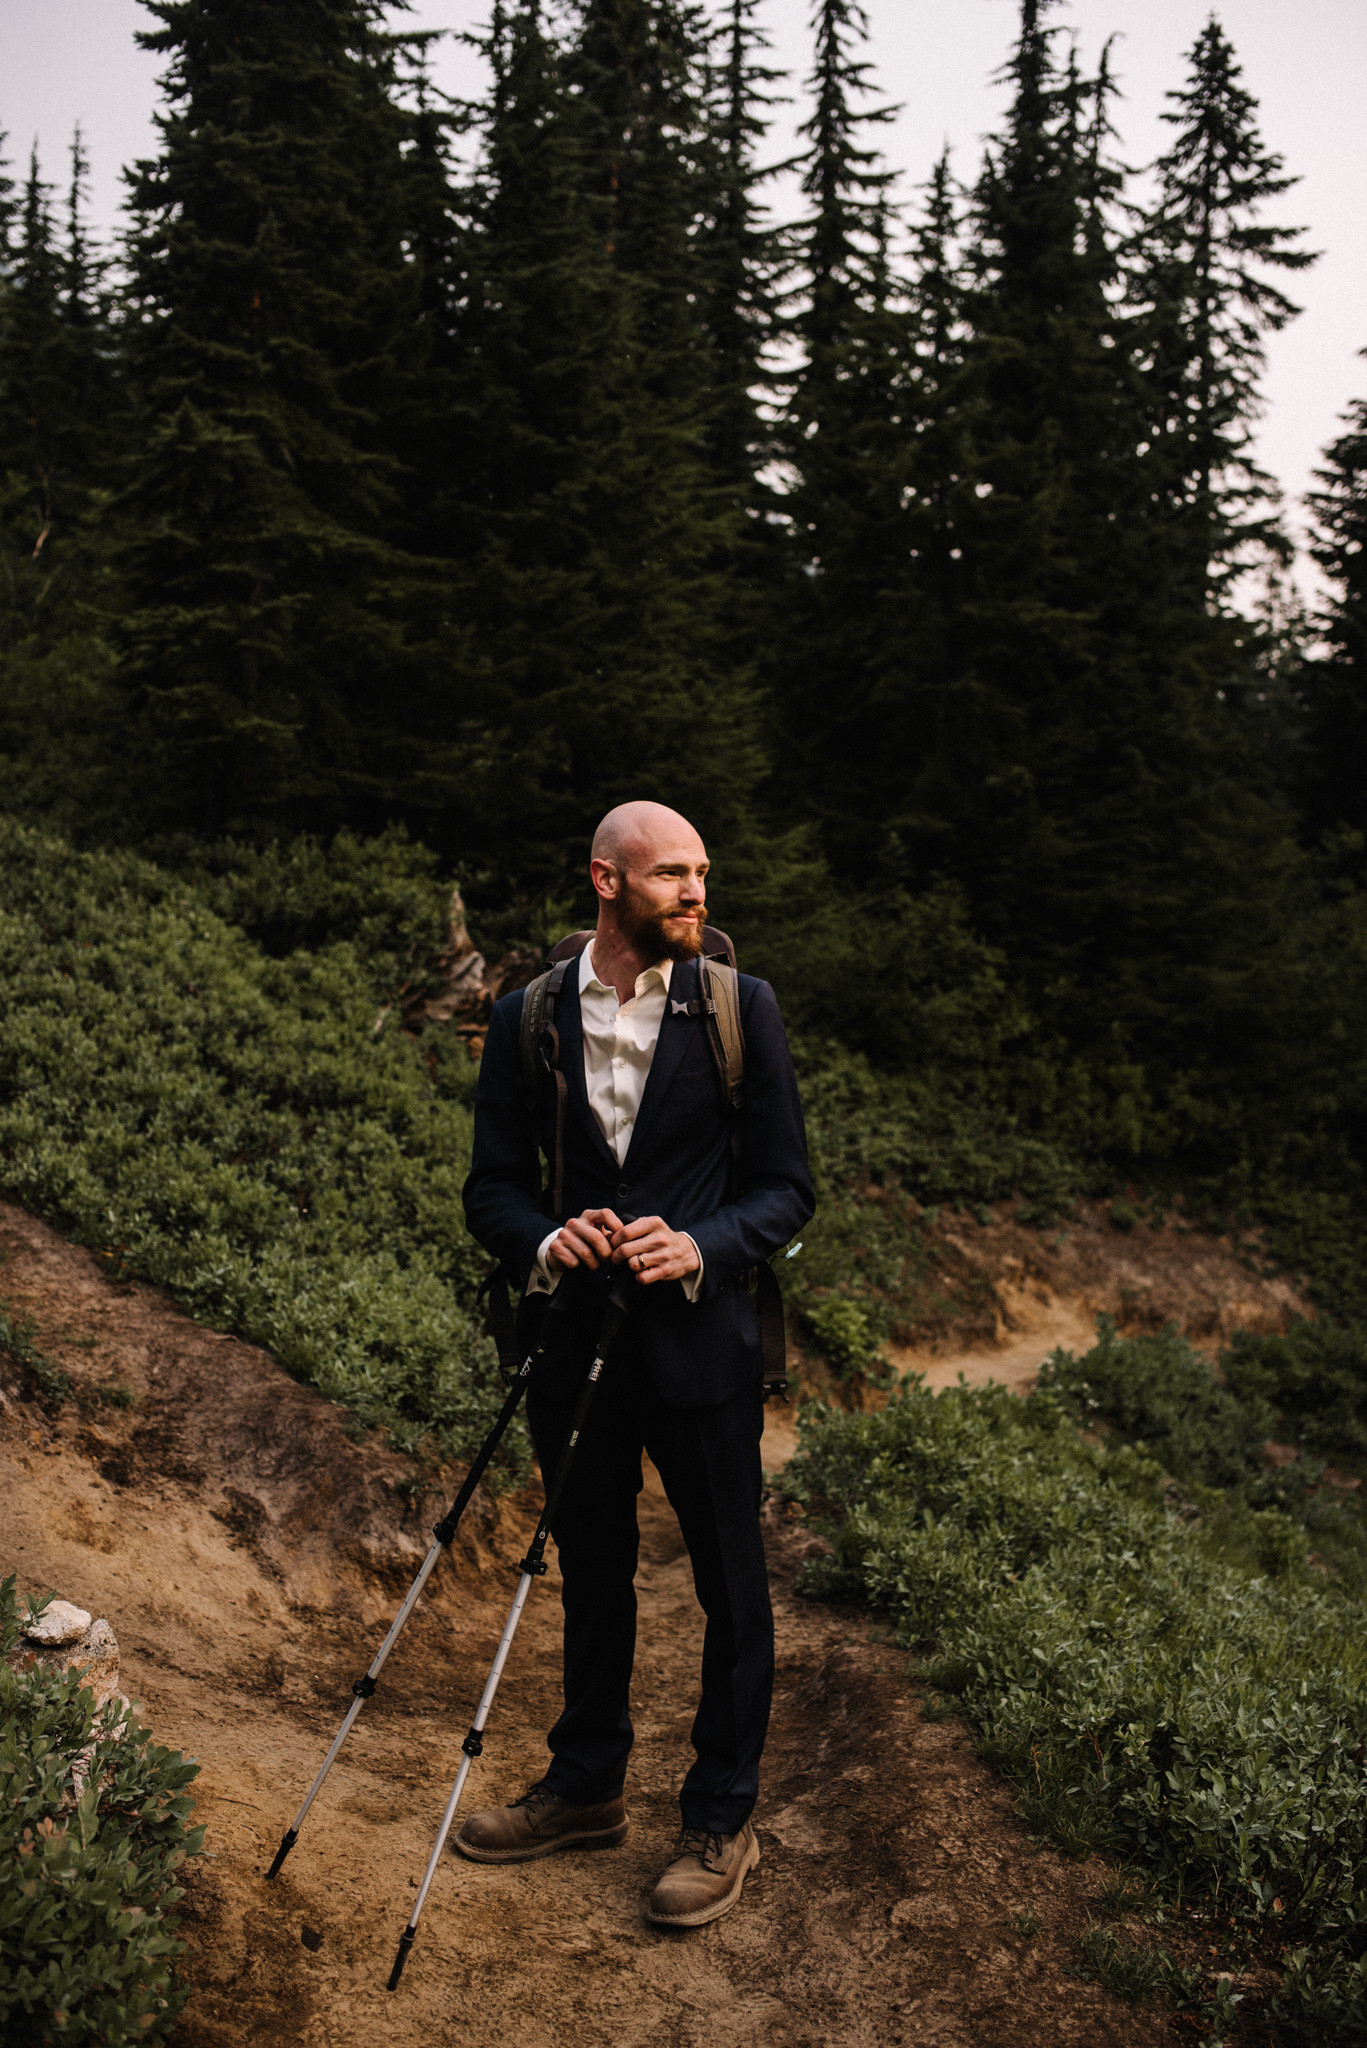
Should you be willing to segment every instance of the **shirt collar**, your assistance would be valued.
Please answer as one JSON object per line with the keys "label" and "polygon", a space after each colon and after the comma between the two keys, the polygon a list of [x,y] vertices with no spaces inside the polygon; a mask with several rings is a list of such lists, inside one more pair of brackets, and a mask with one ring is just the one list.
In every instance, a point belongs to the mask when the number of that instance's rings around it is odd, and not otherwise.
{"label": "shirt collar", "polygon": [[[658,977],[666,996],[670,987],[674,962],[667,958],[645,969],[637,979],[632,1000],[642,995],[649,986],[651,977]],[[578,985],[581,996],[589,987],[597,987],[605,993],[617,993],[598,980],[592,962],[593,943],[591,939],[584,947],[579,956],[579,976]]]}

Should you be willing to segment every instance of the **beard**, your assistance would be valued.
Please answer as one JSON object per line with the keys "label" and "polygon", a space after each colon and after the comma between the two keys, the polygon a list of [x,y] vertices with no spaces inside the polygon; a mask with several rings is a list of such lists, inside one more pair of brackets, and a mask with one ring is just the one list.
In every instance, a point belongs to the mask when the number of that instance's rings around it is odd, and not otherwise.
{"label": "beard", "polygon": [[[666,958],[677,963],[694,959],[701,953],[707,914],[705,905],[693,906],[685,912],[680,905],[660,911],[636,891],[624,875],[618,918],[624,936],[643,958],[652,962]],[[687,926],[669,923],[672,917],[681,919],[685,914],[690,920]]]}

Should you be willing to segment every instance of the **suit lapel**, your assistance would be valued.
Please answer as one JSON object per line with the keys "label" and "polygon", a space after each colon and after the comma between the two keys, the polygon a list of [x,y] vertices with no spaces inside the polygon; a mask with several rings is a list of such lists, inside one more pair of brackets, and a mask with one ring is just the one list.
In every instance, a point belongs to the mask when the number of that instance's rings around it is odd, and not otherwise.
{"label": "suit lapel", "polygon": [[556,1026],[560,1040],[559,1063],[567,1084],[569,1104],[601,1156],[615,1175],[620,1171],[616,1158],[602,1133],[589,1105],[585,1078],[583,1042],[577,960],[571,974],[567,974],[556,1007]]}
{"label": "suit lapel", "polygon": [[698,1019],[677,1013],[673,1004],[689,1002],[698,995],[700,986],[699,968],[695,960],[675,965],[651,1067],[645,1085],[623,1171],[630,1165],[644,1130],[659,1107],[694,1032],[700,1027]]}

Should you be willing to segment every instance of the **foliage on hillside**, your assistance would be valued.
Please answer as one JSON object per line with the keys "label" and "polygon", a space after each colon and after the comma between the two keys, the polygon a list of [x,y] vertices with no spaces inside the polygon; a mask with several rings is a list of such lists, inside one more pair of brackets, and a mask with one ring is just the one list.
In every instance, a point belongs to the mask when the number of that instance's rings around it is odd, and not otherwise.
{"label": "foliage on hillside", "polygon": [[19,1638],[14,1575],[0,1583],[0,2001],[0,2032],[11,2048],[38,2048],[54,2039],[109,2048],[166,2040],[184,2000],[171,1972],[184,1945],[177,1936],[175,1871],[201,1845],[204,1830],[188,1826],[192,1802],[185,1792],[199,1768],[156,1742],[113,1701],[97,1714],[79,1672],[15,1671],[6,1660]]}
{"label": "foliage on hillside", "polygon": [[460,1455],[482,1436],[499,1394],[493,1351],[467,1309],[486,1261],[465,1232],[459,1194],[468,1156],[474,1072],[459,1042],[432,1033],[420,1044],[376,1025],[375,967],[393,964],[391,925],[377,954],[367,949],[363,886],[343,914],[356,933],[272,958],[183,884],[129,855],[75,855],[60,844],[7,825],[2,840],[8,892],[0,914],[0,969],[8,993],[0,1028],[0,1182],[120,1271],[169,1285],[193,1314],[266,1345],[286,1367],[405,1445],[432,1433],[443,1450]]}
{"label": "foliage on hillside", "polygon": [[[9,994],[0,1028],[0,1183],[121,1270],[169,1285],[193,1314],[266,1344],[284,1365],[405,1445],[431,1435],[434,1448],[462,1455],[482,1431],[497,1387],[491,1351],[469,1312],[486,1258],[465,1232],[459,1195],[468,1155],[475,1070],[455,1037],[432,1029],[416,1044],[378,1013],[397,982],[418,980],[441,934],[445,900],[430,857],[397,834],[372,842],[169,848],[176,872],[123,853],[88,854],[0,821],[8,894],[0,915],[0,964]],[[903,1024],[928,1053],[920,1068],[899,1081],[831,1042],[800,1041],[797,1054],[823,1208],[785,1279],[797,1303],[819,1304],[834,1289],[884,1334],[887,1298],[911,1291],[928,1255],[920,1207],[951,1199],[989,1200],[1023,1188],[1045,1212],[1064,1206],[1083,1183],[1083,1169],[1058,1148],[1021,1130],[992,1079],[990,1029],[979,1044],[965,1028],[978,996],[946,988],[961,949],[951,926],[950,943],[927,948]]]}
{"label": "foliage on hillside", "polygon": [[[1074,1427],[1078,1404],[1093,1412],[1120,1393],[1114,1334],[1104,1334],[1097,1353],[1058,1365],[1055,1387],[1024,1404],[1001,1388],[952,1390],[933,1397],[913,1385],[876,1416],[806,1410],[802,1450],[781,1484],[833,1532],[834,1556],[809,1573],[810,1591],[866,1599],[892,1613],[899,1642],[932,1656],[927,1672],[980,1729],[987,1756],[1018,1782],[1027,1814],[1077,1854],[1097,1846],[1120,1855],[1177,1901],[1217,1903],[1249,1948],[1272,1946],[1287,1970],[1287,2015],[1325,2028],[1315,2039],[1356,2040],[1367,2011],[1367,1891],[1367,1785],[1360,1764],[1367,1733],[1367,1644],[1361,1603],[1348,1581],[1308,1569],[1304,1522],[1280,1506],[1254,1506],[1246,1492],[1187,1484],[1174,1500],[1161,1463],[1144,1443],[1089,1449]],[[1166,1342],[1138,1357],[1154,1390],[1139,1406],[1156,1420],[1157,1392],[1192,1407],[1191,1363]],[[1200,1460],[1223,1462],[1233,1439],[1226,1415],[1207,1398]]]}

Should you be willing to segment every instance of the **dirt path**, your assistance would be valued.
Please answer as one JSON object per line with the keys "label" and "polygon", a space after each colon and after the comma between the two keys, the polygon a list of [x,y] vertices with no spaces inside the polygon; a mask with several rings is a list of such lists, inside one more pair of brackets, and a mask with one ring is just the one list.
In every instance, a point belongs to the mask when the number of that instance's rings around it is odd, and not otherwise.
{"label": "dirt path", "polygon": [[[812,1539],[772,1511],[769,1534],[779,1633],[779,1690],[758,1824],[765,1859],[738,1911],[710,1928],[675,1936],[648,1929],[642,1909],[676,1827],[675,1787],[687,1759],[702,1627],[678,1530],[653,1471],[645,1490],[630,1838],[623,1850],[498,1872],[445,1859],[399,1994],[383,1987],[509,1599],[531,1504],[477,1499],[430,1604],[419,1611],[278,1883],[267,1889],[261,1875],[418,1560],[432,1516],[403,1505],[404,1460],[344,1437],[339,1410],[286,1378],[263,1353],[192,1324],[151,1288],[111,1285],[94,1261],[13,1205],[0,1202],[0,1294],[36,1316],[40,1343],[87,1386],[115,1375],[135,1393],[134,1407],[47,1415],[9,1378],[0,1410],[0,1481],[7,1507],[0,1568],[109,1617],[121,1642],[124,1681],[162,1741],[201,1760],[197,1812],[209,1830],[188,1898],[190,2003],[177,2037],[181,2046],[517,2043],[519,2048],[849,2044],[1014,2048],[1023,2040],[1131,2048],[1172,2038],[1159,2010],[1130,2008],[1077,1977],[1077,1939],[1105,1873],[1032,1845],[1006,1788],[977,1761],[962,1726],[924,1721],[901,1654],[878,1643],[868,1616],[798,1601],[791,1581]],[[555,1574],[534,1592],[471,1786],[471,1804],[500,1802],[540,1775],[557,1698],[559,1616]],[[784,1417],[765,1445],[772,1466],[792,1447]]]}

